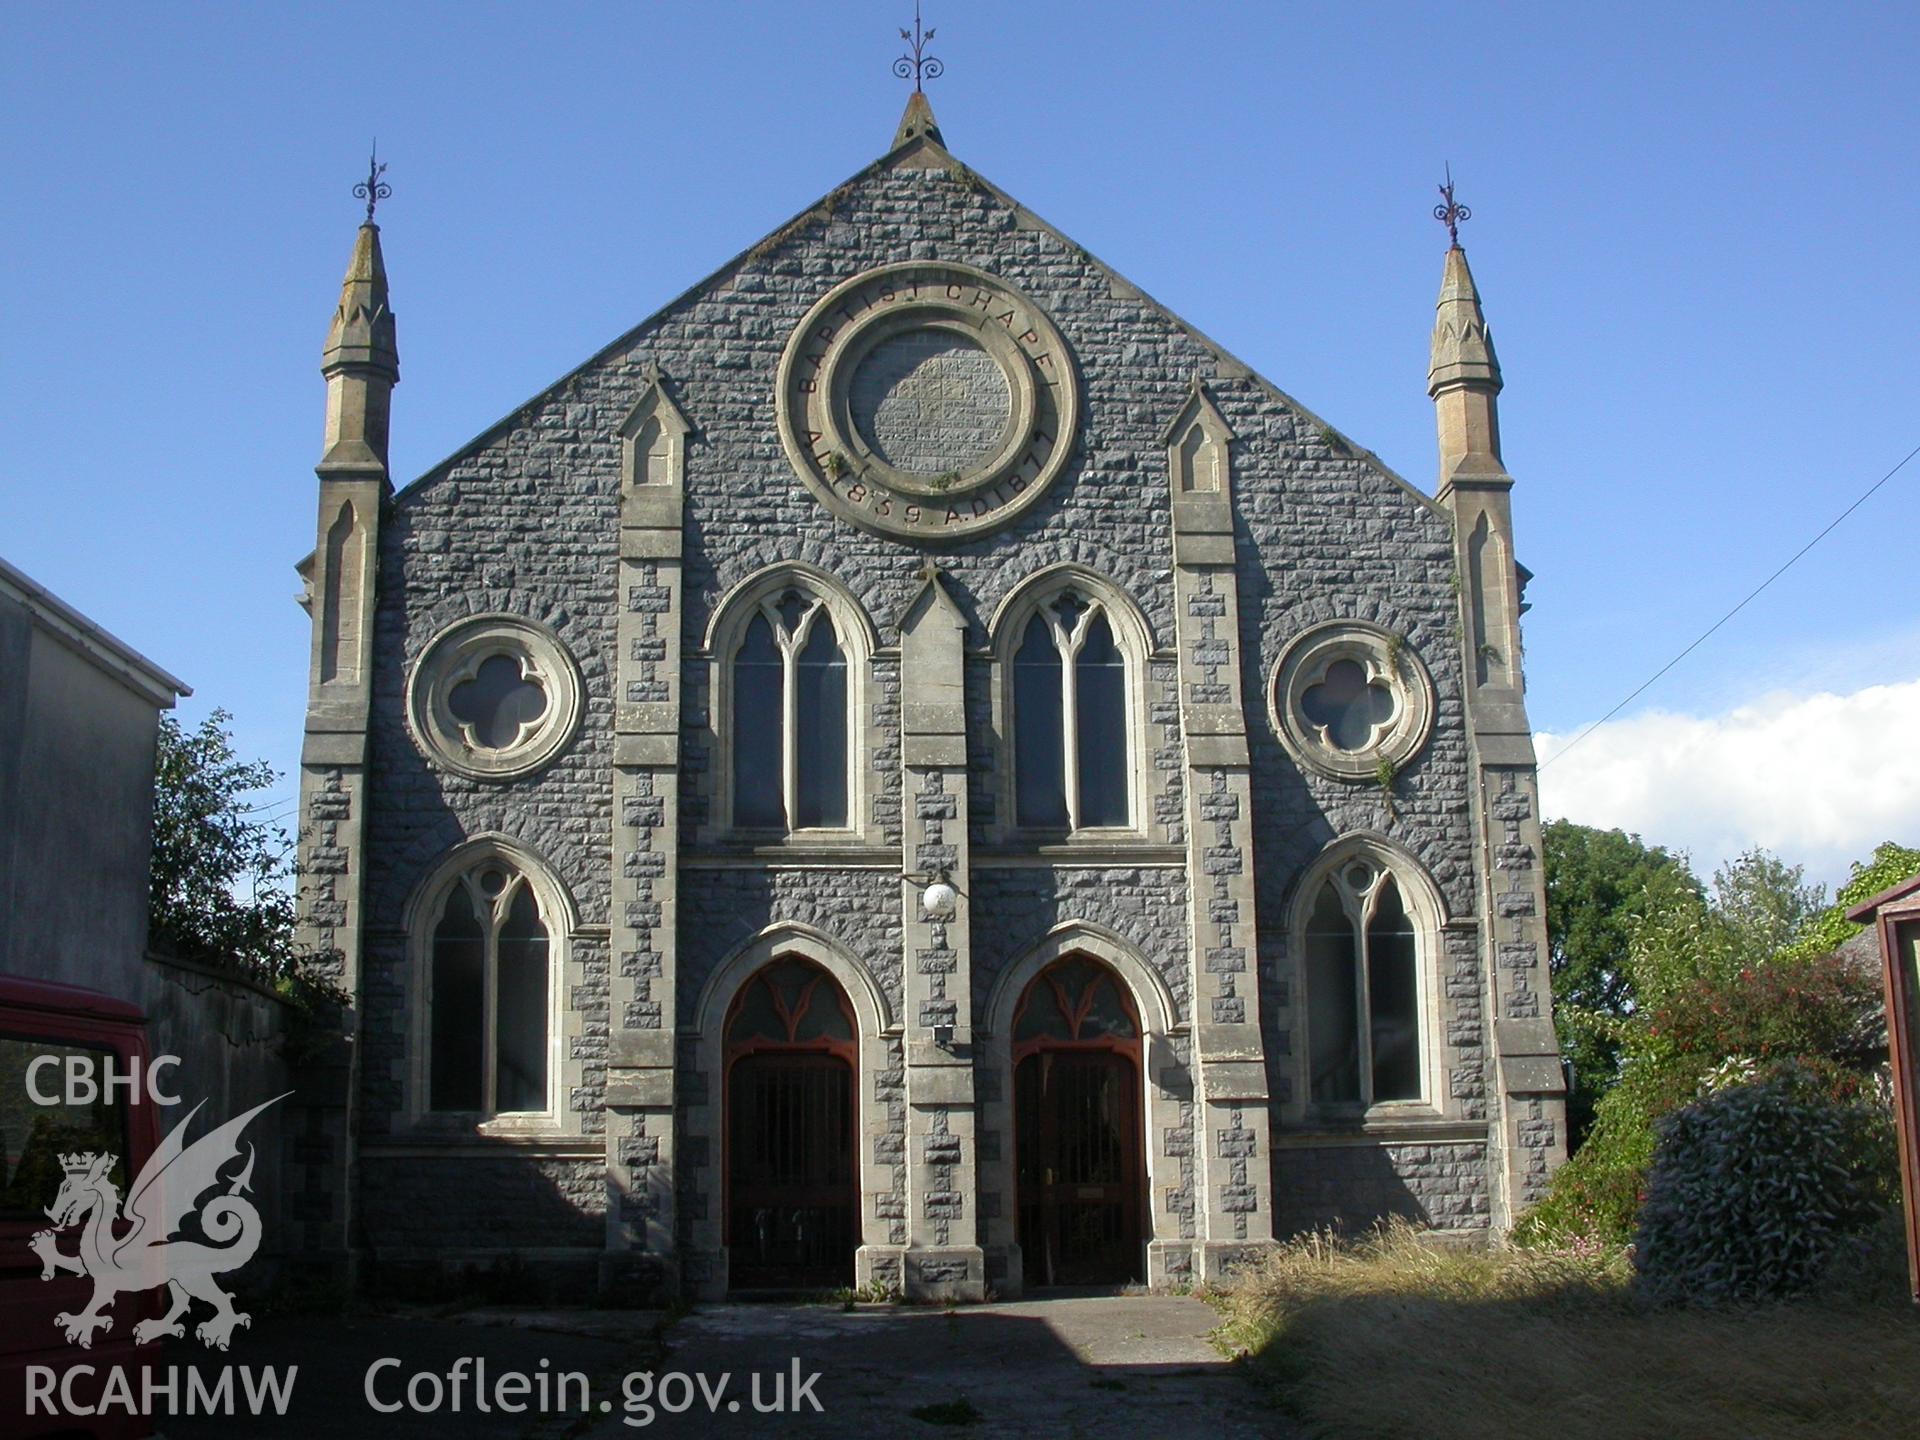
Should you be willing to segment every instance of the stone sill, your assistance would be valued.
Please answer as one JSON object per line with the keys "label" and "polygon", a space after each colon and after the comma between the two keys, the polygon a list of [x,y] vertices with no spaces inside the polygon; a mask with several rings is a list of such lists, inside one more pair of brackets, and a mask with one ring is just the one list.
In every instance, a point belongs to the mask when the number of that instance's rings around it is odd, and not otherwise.
{"label": "stone sill", "polygon": [[903,864],[899,847],[878,847],[860,843],[771,843],[763,845],[690,848],[683,852],[678,863],[685,869],[779,868],[784,867],[891,870],[898,872]]}
{"label": "stone sill", "polygon": [[1337,1128],[1289,1127],[1275,1130],[1271,1143],[1274,1150],[1323,1147],[1331,1145],[1376,1145],[1384,1143],[1405,1143],[1488,1142],[1491,1128],[1486,1121],[1461,1121],[1435,1117],[1369,1121]]}
{"label": "stone sill", "polygon": [[973,869],[1066,866],[1125,866],[1184,867],[1188,860],[1188,848],[1141,841],[1099,841],[1093,842],[1042,844],[1026,847],[974,847],[969,860]]}
{"label": "stone sill", "polygon": [[416,1135],[377,1139],[365,1138],[358,1147],[365,1158],[386,1159],[465,1157],[498,1158],[507,1155],[532,1158],[604,1160],[606,1153],[605,1137],[549,1135],[445,1136]]}

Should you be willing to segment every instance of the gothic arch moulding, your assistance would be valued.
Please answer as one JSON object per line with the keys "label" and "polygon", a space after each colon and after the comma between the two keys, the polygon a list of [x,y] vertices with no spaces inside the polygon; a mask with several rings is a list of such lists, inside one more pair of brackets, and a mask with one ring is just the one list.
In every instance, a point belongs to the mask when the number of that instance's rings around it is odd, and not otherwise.
{"label": "gothic arch moulding", "polygon": [[988,622],[989,640],[996,652],[1006,649],[1024,621],[1055,592],[1076,587],[1084,590],[1112,613],[1117,635],[1143,662],[1159,648],[1144,611],[1126,588],[1088,565],[1067,560],[1049,565],[1021,579],[995,604]]}
{"label": "gothic arch moulding", "polygon": [[783,589],[796,585],[816,593],[829,607],[842,638],[856,639],[865,660],[881,647],[878,632],[864,606],[836,576],[816,565],[799,561],[779,561],[761,567],[731,586],[714,605],[703,638],[703,647],[711,654],[718,655],[738,634],[761,603],[777,595]]}
{"label": "gothic arch moulding", "polygon": [[526,874],[536,886],[545,910],[551,904],[551,912],[568,934],[581,927],[580,910],[569,888],[539,849],[502,832],[490,831],[471,836],[444,853],[415,883],[402,908],[402,926],[411,937],[417,935],[423,923],[430,923],[432,906],[455,877],[493,858]]}
{"label": "gothic arch moulding", "polygon": [[861,1137],[857,1172],[862,1198],[856,1271],[863,1281],[872,1279],[872,1257],[883,1247],[900,1245],[874,1196],[895,1196],[904,1208],[904,1168],[873,1158],[882,1132],[904,1138],[905,1116],[889,1116],[884,1097],[888,1080],[904,1062],[898,1028],[883,992],[872,973],[841,944],[814,927],[790,921],[771,924],[726,954],[701,987],[692,1014],[690,1067],[693,1073],[713,1078],[687,1097],[678,1120],[689,1163],[680,1180],[685,1194],[699,1199],[693,1214],[690,1253],[700,1256],[707,1269],[701,1293],[714,1297],[726,1293],[729,1260],[725,1239],[726,1020],[731,1006],[751,977],[782,956],[806,960],[824,969],[849,999],[858,1028],[858,1056],[854,1097],[854,1133]]}
{"label": "gothic arch moulding", "polygon": [[1143,618],[1154,654],[1164,655],[1175,631],[1170,587],[1154,577],[1168,560],[1148,551],[1116,551],[1078,531],[1055,535],[1042,531],[1026,539],[982,575],[972,587],[975,598],[973,610],[987,631],[1020,593],[1046,573],[1070,569],[1102,580],[1124,594]]}
{"label": "gothic arch moulding", "polygon": [[352,500],[343,501],[326,535],[318,679],[323,684],[357,685],[363,672],[363,639],[360,629],[360,608],[364,582],[367,532],[359,525]]}
{"label": "gothic arch moulding", "polygon": [[1149,755],[1152,635],[1138,605],[1124,589],[1089,568],[1068,564],[1051,566],[1031,576],[1002,599],[989,622],[993,661],[991,698],[1003,763],[997,764],[998,813],[1029,835],[1054,834],[1080,844],[1143,839],[1150,832],[1155,774]]}
{"label": "gothic arch moulding", "polygon": [[1290,918],[1297,917],[1321,880],[1347,860],[1357,857],[1369,858],[1390,872],[1408,892],[1409,905],[1416,909],[1420,918],[1437,932],[1451,923],[1451,916],[1444,895],[1423,862],[1401,842],[1378,831],[1364,830],[1341,835],[1330,841],[1300,869],[1285,898],[1286,912]]}
{"label": "gothic arch moulding", "polygon": [[[1116,974],[1136,1013],[1142,1030],[1137,1093],[1141,1108],[1144,1199],[1142,1239],[1149,1279],[1164,1275],[1169,1251],[1178,1252],[1190,1243],[1193,1190],[1193,1136],[1191,1111],[1192,1087],[1182,1038],[1169,1035],[1178,1019],[1174,998],[1161,977],[1135,947],[1101,926],[1078,920],[1057,924],[997,977],[977,1018],[976,1037],[983,1067],[1001,1078],[997,1091],[982,1094],[978,1121],[983,1142],[979,1166],[981,1195],[996,1197],[997,1211],[983,1222],[984,1243],[1009,1255],[1010,1278],[1020,1276],[1019,1180],[1015,1169],[1016,1130],[1013,1019],[1023,995],[1048,967],[1069,956],[1085,956]],[[990,1152],[985,1145],[986,1136],[997,1142]]]}
{"label": "gothic arch moulding", "polygon": [[685,441],[693,429],[665,389],[665,378],[656,365],[649,365],[643,372],[646,385],[641,396],[617,430],[621,442],[622,478],[624,488],[649,487],[676,490],[684,484]]}
{"label": "gothic arch moulding", "polygon": [[1284,1063],[1294,1067],[1298,1102],[1336,1123],[1352,1123],[1360,1116],[1414,1121],[1443,1117],[1454,1103],[1446,1079],[1456,1058],[1446,1039],[1448,954],[1443,899],[1428,873],[1401,847],[1372,833],[1353,833],[1334,841],[1302,873],[1286,909],[1294,989],[1293,1052]]}
{"label": "gothic arch moulding", "polygon": [[1231,494],[1232,469],[1231,448],[1235,433],[1216,407],[1203,381],[1196,375],[1180,409],[1162,433],[1162,442],[1167,448],[1170,480],[1175,501],[1210,496],[1224,499]]}

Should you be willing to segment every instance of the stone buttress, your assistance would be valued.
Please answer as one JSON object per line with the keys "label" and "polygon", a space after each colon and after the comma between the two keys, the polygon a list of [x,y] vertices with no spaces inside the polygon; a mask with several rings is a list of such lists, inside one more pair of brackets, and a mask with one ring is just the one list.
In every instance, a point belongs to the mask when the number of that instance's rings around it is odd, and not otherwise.
{"label": "stone buttress", "polygon": [[[901,619],[903,813],[905,988],[908,1214],[904,1278],[907,1294],[933,1299],[980,1299],[985,1291],[984,1256],[976,1237],[978,1195],[975,1136],[967,773],[964,670],[965,619],[929,563],[922,587]],[[928,888],[942,882],[956,893],[951,905],[936,914],[923,903]]]}
{"label": "stone buttress", "polygon": [[682,527],[688,423],[667,392],[667,379],[653,366],[644,375],[644,392],[620,426],[621,474],[615,672],[611,940],[613,966],[606,1098],[607,1244],[601,1286],[611,1289],[635,1278],[672,1288],[677,1283],[675,1197],[676,955],[681,701]]}
{"label": "stone buttress", "polygon": [[1216,1282],[1272,1238],[1269,1094],[1254,963],[1256,924],[1250,763],[1239,635],[1231,453],[1233,434],[1196,375],[1187,400],[1164,433],[1171,496],[1174,595],[1180,713],[1185,744],[1193,1015],[1200,1279]]}

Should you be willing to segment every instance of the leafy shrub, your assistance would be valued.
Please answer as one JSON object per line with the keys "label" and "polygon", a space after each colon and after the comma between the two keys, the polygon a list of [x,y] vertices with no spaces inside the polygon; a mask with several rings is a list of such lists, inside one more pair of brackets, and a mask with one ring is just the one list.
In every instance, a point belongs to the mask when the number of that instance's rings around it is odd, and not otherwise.
{"label": "leafy shrub", "polygon": [[1666,909],[1653,909],[1660,925],[1636,933],[1636,960],[1644,964],[1642,991],[1648,1002],[1620,1029],[1626,1059],[1616,1084],[1599,1100],[1587,1140],[1554,1175],[1547,1195],[1515,1228],[1520,1244],[1550,1243],[1584,1235],[1616,1244],[1631,1238],[1655,1153],[1655,1121],[1706,1093],[1795,1061],[1801,1071],[1797,1082],[1838,1103],[1877,1098],[1871,1071],[1885,1060],[1879,979],[1837,955],[1788,952],[1764,962],[1735,963],[1740,953],[1696,899],[1678,891]]}
{"label": "leafy shrub", "polygon": [[1523,1216],[1512,1233],[1516,1243],[1527,1246],[1556,1245],[1584,1238],[1622,1246],[1632,1238],[1647,1175],[1655,1150],[1654,1123],[1659,1117],[1697,1097],[1704,1067],[1692,1057],[1667,1057],[1661,1060],[1637,1059],[1627,1066],[1618,1082],[1597,1102],[1594,1125],[1584,1144],[1555,1172],[1547,1196]]}
{"label": "leafy shrub", "polygon": [[1864,927],[1845,918],[1847,910],[1902,881],[1920,873],[1920,850],[1887,841],[1877,846],[1870,861],[1853,863],[1850,881],[1836,895],[1836,904],[1813,918],[1796,934],[1794,942],[1783,954],[1783,958],[1812,956],[1834,950]]}
{"label": "leafy shrub", "polygon": [[1726,1301],[1776,1297],[1811,1287],[1850,1235],[1867,1227],[1878,1214],[1876,1177],[1861,1172],[1874,1164],[1876,1109],[1864,1104],[1831,1099],[1820,1076],[1791,1064],[1754,1083],[1727,1087],[1664,1118],[1656,1126],[1658,1141],[1639,1224],[1635,1261],[1645,1291],[1657,1301]]}

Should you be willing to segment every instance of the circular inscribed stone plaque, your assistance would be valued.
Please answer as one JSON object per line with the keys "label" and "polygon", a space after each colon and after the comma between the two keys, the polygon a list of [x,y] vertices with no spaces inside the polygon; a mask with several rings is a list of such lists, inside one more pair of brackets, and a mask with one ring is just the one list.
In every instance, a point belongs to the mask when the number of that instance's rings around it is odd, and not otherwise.
{"label": "circular inscribed stone plaque", "polygon": [[850,413],[858,435],[879,459],[903,472],[930,480],[942,474],[966,474],[991,458],[1012,417],[1011,387],[991,355],[969,337],[928,327],[896,333],[868,351],[850,379]]}
{"label": "circular inscribed stone plaque", "polygon": [[834,512],[867,529],[897,538],[934,542],[967,539],[1006,522],[1035,502],[1071,452],[1078,415],[1078,383],[1063,339],[1042,311],[1005,282],[972,267],[943,262],[910,262],[872,270],[839,285],[816,304],[788,342],[779,373],[777,400],[783,446],[804,483]]}

